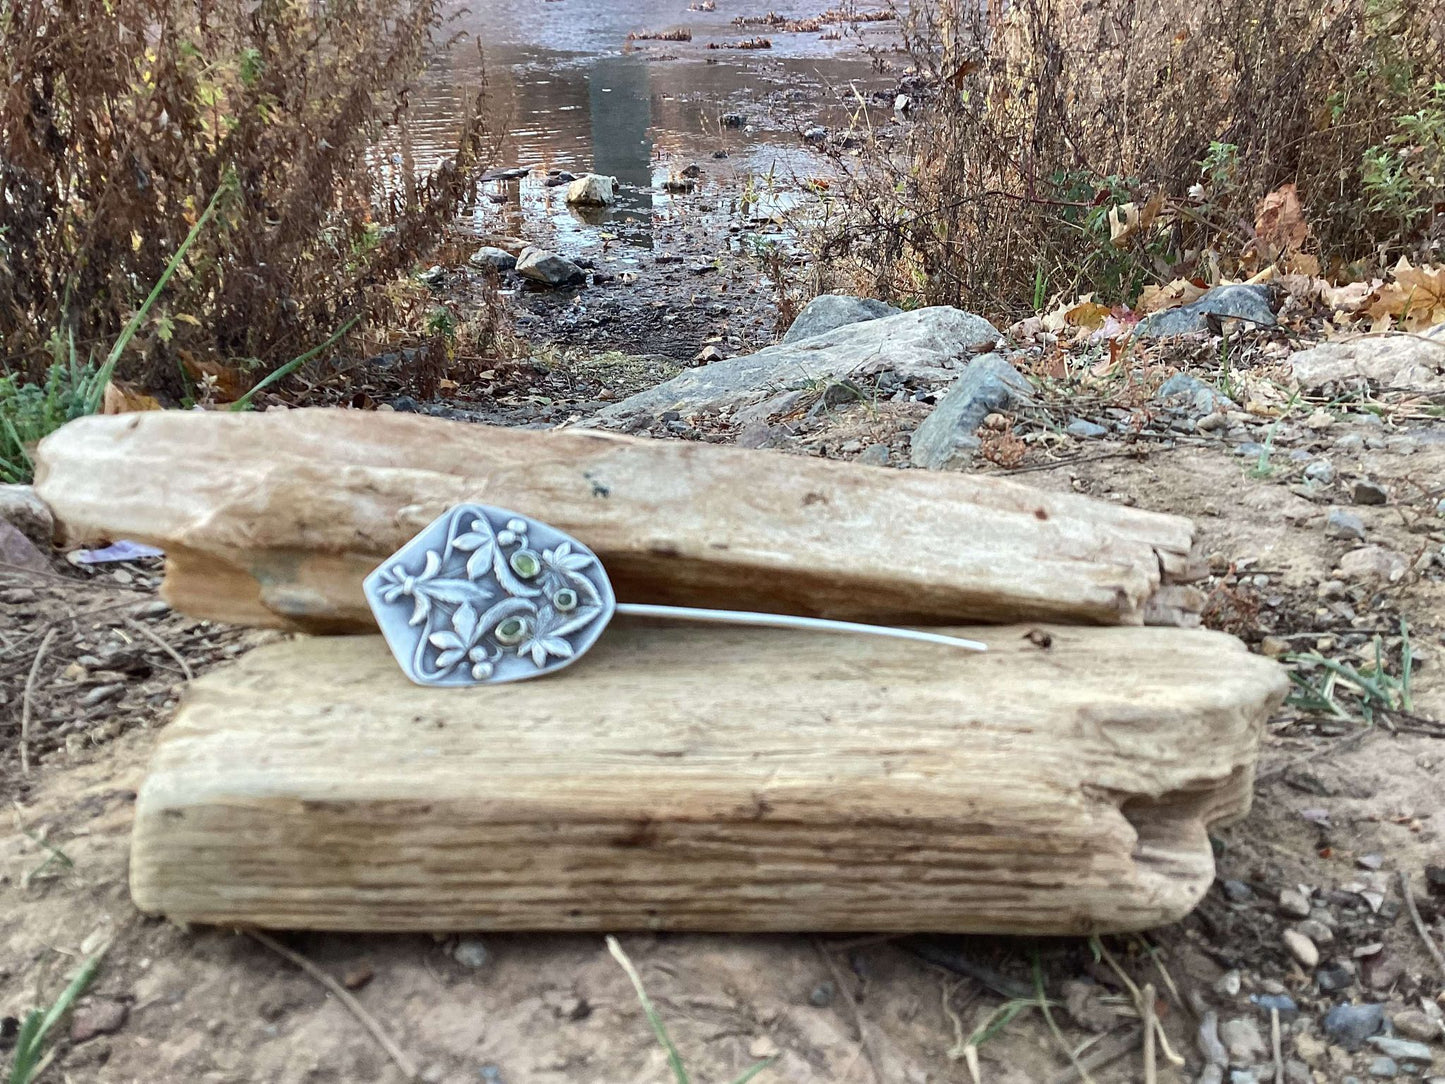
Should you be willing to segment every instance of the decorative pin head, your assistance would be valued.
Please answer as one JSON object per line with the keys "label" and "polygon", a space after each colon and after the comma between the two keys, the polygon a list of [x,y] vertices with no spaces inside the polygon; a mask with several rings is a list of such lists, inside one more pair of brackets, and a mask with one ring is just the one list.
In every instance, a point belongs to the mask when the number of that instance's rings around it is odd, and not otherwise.
{"label": "decorative pin head", "polygon": [[427,686],[459,686],[514,681],[555,672],[577,659],[591,647],[611,619],[617,603],[609,580],[596,554],[575,539],[530,517],[490,506],[469,504],[451,508],[364,579],[364,593],[388,644],[410,680]]}

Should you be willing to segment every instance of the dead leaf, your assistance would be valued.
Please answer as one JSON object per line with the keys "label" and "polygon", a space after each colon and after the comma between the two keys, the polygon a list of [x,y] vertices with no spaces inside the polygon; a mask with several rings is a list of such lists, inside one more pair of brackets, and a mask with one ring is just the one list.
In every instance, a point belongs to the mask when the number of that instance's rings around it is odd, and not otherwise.
{"label": "dead leaf", "polygon": [[1158,216],[1164,205],[1164,194],[1162,190],[1141,207],[1135,202],[1117,205],[1108,212],[1111,243],[1117,248],[1125,247],[1135,235],[1148,230]]}
{"label": "dead leaf", "polygon": [[1270,259],[1281,253],[1298,252],[1308,240],[1309,230],[1295,184],[1287,183],[1264,197],[1256,210],[1255,233],[1269,251],[1263,255]]}
{"label": "dead leaf", "polygon": [[1150,285],[1145,287],[1134,307],[1136,313],[1144,315],[1190,303],[1197,299],[1206,292],[1206,288],[1190,280],[1181,278],[1162,286]]}
{"label": "dead leaf", "polygon": [[112,381],[107,383],[103,393],[101,414],[109,415],[136,412],[163,410],[162,406],[157,399],[138,390],[132,385],[122,382]]}
{"label": "dead leaf", "polygon": [[180,355],[181,363],[189,377],[198,384],[205,384],[211,386],[216,401],[231,402],[239,398],[244,391],[242,376],[237,370],[214,361],[197,359],[187,351],[181,350]]}
{"label": "dead leaf", "polygon": [[1395,322],[1406,331],[1419,333],[1445,321],[1445,266],[1415,268],[1403,257],[1393,271],[1394,282],[1380,287],[1366,313],[1372,321],[1372,331],[1388,330]]}
{"label": "dead leaf", "polygon": [[1094,329],[1101,327],[1109,316],[1111,311],[1108,307],[1089,300],[1085,300],[1071,308],[1065,314],[1065,320],[1070,326]]}

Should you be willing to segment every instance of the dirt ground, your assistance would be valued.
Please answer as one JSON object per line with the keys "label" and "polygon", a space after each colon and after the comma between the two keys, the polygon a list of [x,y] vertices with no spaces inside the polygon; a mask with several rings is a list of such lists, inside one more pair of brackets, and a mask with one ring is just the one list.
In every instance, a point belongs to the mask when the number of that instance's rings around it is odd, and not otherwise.
{"label": "dirt ground", "polygon": [[[1153,983],[1178,1068],[1159,1052],[1159,1081],[1192,1081],[1205,1065],[1197,1035],[1204,1012],[1258,1033],[1266,1047],[1254,1080],[1275,1080],[1268,1005],[1280,1006],[1282,1080],[1340,1081],[1380,1068],[1374,1049],[1351,1054],[1323,1034],[1328,1008],[1349,1001],[1383,1002],[1387,1016],[1440,1001],[1445,986],[1401,900],[1398,875],[1409,876],[1422,920],[1440,942],[1445,897],[1426,888],[1425,867],[1445,865],[1441,796],[1445,719],[1445,575],[1440,556],[1445,524],[1434,508],[1445,473],[1445,425],[1341,411],[1328,429],[1277,423],[1266,467],[1216,434],[1185,433],[1156,417],[1128,440],[1033,441],[1012,472],[1034,484],[1194,517],[1211,563],[1209,624],[1232,630],[1266,653],[1313,651],[1358,665],[1380,635],[1388,669],[1401,663],[1400,618],[1407,619],[1414,666],[1410,711],[1338,719],[1284,707],[1265,737],[1253,812],[1215,833],[1220,879],[1194,914],[1172,927],[1104,942],[1135,984]],[[78,569],[56,558],[52,572],[0,571],[2,705],[13,720],[45,631],[54,629],[32,686],[32,773],[22,776],[8,736],[1,779],[11,812],[0,845],[0,1017],[52,1001],[81,957],[105,948],[100,974],[59,1042],[47,1079],[87,1082],[398,1082],[404,1076],[341,1003],[303,972],[241,932],[180,927],[135,912],[126,888],[128,827],[148,756],[187,679],[275,634],[220,628],[172,613],[154,597],[160,570],[155,560]],[[961,1043],[1012,997],[1032,995],[1035,958],[1064,1041],[1085,1056],[1118,1048],[1124,1055],[1089,1074],[1096,1082],[1143,1080],[1133,1000],[1115,972],[1081,939],[629,936],[621,938],[698,1082],[730,1081],[756,1060],[777,1057],[759,1081],[971,1081]],[[347,985],[432,1082],[663,1082],[670,1070],[623,972],[597,937],[372,937],[305,934],[283,942]],[[924,406],[908,402],[844,405],[774,439],[787,451],[852,458],[876,443],[898,455]],[[979,1047],[979,1079],[992,1083],[1072,1079],[1065,1056],[1037,1009],[1027,1007]],[[1310,974],[1284,946],[1280,892],[1303,888],[1323,960]],[[1340,565],[1362,543],[1334,537],[1324,527],[1331,506],[1359,515],[1367,542],[1400,560]],[[1032,417],[1008,418],[1012,433],[1055,432],[1064,415],[1045,406]],[[658,376],[621,364],[601,377],[623,393]],[[1326,486],[1302,485],[1303,468],[1325,455],[1336,475]],[[1353,504],[1356,480],[1383,486],[1386,504]],[[1408,1078],[1445,1074],[1445,1044],[1433,1043],[1434,1066]],[[589,398],[586,372],[554,376]]]}

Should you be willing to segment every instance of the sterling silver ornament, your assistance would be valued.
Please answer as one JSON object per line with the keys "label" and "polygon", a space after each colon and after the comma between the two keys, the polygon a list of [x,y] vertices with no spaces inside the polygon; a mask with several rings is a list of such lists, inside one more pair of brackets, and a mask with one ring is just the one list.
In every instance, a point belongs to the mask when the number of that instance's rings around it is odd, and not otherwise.
{"label": "sterling silver ornament", "polygon": [[514,681],[554,673],[582,656],[597,640],[615,613],[655,618],[878,635],[984,651],[985,644],[935,633],[777,614],[618,603],[598,556],[577,540],[536,519],[496,507],[466,503],[444,513],[364,579],[364,593],[387,642],[408,678],[426,686],[464,686]]}

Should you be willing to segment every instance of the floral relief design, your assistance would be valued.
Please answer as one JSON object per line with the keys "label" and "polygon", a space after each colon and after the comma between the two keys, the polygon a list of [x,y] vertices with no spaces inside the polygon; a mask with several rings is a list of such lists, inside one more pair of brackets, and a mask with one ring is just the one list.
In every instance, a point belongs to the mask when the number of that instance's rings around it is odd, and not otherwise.
{"label": "floral relief design", "polygon": [[[592,553],[554,529],[521,516],[483,506],[462,506],[441,518],[368,577],[366,588],[387,638],[414,680],[427,684],[462,684],[521,678],[563,665],[585,651],[612,613],[613,599],[604,570]],[[403,659],[398,639],[412,641],[409,659]],[[388,612],[409,610],[404,627]]]}

